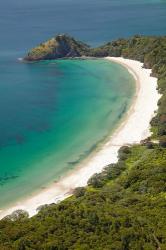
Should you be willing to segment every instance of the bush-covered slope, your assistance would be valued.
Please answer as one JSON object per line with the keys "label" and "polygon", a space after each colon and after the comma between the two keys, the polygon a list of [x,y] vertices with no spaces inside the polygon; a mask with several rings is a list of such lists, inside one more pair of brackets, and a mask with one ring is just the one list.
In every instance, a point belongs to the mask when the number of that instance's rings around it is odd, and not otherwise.
{"label": "bush-covered slope", "polygon": [[30,61],[49,60],[54,59],[72,57],[78,57],[83,55],[86,54],[89,49],[89,47],[85,44],[81,42],[76,40],[72,37],[71,37],[64,34],[63,35],[59,35],[43,43],[42,43],[28,52],[28,53],[23,60]]}
{"label": "bush-covered slope", "polygon": [[87,250],[91,249],[98,250],[149,250],[166,249],[166,201],[166,150],[157,145],[153,145],[151,149],[144,146],[138,145],[130,148],[125,147],[121,149],[119,163],[108,166],[100,175],[91,178],[87,188],[79,188],[75,190],[75,195],[59,204],[46,207],[41,210],[38,215],[30,219],[23,216],[14,221],[5,219],[0,222],[0,249],[7,250],[17,249],[22,250],[26,249],[30,250],[35,249],[41,250],[46,249],[64,249]]}

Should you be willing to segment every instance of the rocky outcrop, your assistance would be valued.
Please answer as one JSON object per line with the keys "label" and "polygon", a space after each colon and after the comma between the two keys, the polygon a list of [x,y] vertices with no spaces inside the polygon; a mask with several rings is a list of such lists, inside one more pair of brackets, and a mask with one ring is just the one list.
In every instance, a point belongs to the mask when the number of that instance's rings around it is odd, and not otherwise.
{"label": "rocky outcrop", "polygon": [[59,35],[43,43],[29,51],[27,55],[25,56],[24,60],[29,61],[49,60],[54,59],[63,58],[76,57],[85,56],[87,55],[89,50],[89,46],[79,41],[78,41],[71,37],[67,35]]}

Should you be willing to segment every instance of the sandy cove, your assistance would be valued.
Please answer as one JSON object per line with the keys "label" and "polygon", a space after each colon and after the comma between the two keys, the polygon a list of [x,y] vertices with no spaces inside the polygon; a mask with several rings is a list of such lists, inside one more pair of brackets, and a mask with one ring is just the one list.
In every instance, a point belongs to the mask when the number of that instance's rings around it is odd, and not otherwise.
{"label": "sandy cove", "polygon": [[56,183],[52,184],[52,185],[28,198],[21,200],[11,207],[0,211],[0,219],[16,210],[21,209],[26,210],[29,214],[31,216],[35,215],[39,206],[46,204],[56,203],[66,198],[71,195],[74,188],[80,186],[85,186],[89,178],[95,173],[99,173],[106,165],[117,162],[117,154],[120,147],[124,145],[128,145],[138,143],[142,140],[150,136],[150,121],[154,115],[154,114],[157,109],[157,103],[160,97],[156,89],[157,87],[157,78],[151,77],[151,70],[142,68],[143,64],[137,61],[121,58],[107,57],[106,59],[120,64],[127,68],[129,72],[133,75],[136,81],[136,92],[130,108],[124,117],[123,121],[115,131],[108,139],[107,143],[102,146],[97,152],[95,152],[78,166],[63,177]]}

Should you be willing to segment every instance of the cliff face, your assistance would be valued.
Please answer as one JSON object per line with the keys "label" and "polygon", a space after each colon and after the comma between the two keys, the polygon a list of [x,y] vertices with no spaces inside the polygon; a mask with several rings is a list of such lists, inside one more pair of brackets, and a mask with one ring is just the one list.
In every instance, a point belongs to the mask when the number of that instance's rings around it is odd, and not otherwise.
{"label": "cliff face", "polygon": [[38,46],[34,48],[25,56],[24,60],[29,61],[49,60],[53,59],[64,58],[73,57],[77,57],[85,55],[88,53],[89,49],[88,45],[85,44],[79,41],[78,41],[71,37],[66,35],[59,35],[49,40],[44,43],[42,43]]}

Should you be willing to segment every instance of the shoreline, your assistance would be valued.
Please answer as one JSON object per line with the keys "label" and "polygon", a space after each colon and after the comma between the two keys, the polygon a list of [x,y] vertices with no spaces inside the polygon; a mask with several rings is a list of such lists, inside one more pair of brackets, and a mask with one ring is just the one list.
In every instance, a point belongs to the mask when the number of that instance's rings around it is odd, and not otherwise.
{"label": "shoreline", "polygon": [[59,202],[72,195],[73,189],[79,186],[86,186],[88,180],[93,174],[101,172],[106,165],[117,162],[117,154],[120,147],[124,145],[128,145],[138,143],[142,140],[150,136],[150,122],[154,114],[155,110],[157,110],[157,103],[160,96],[157,91],[157,78],[151,77],[151,70],[142,68],[142,63],[133,60],[120,58],[107,57],[106,59],[122,65],[132,74],[136,82],[136,91],[129,109],[124,116],[124,118],[112,135],[109,137],[107,142],[103,145],[101,149],[82,162],[79,166],[69,172],[66,176],[62,177],[58,182],[53,184],[49,187],[37,194],[31,197],[18,202],[12,207],[0,211],[0,219],[10,214],[14,211],[19,209],[26,210],[31,217],[37,213],[37,208],[43,205]]}

